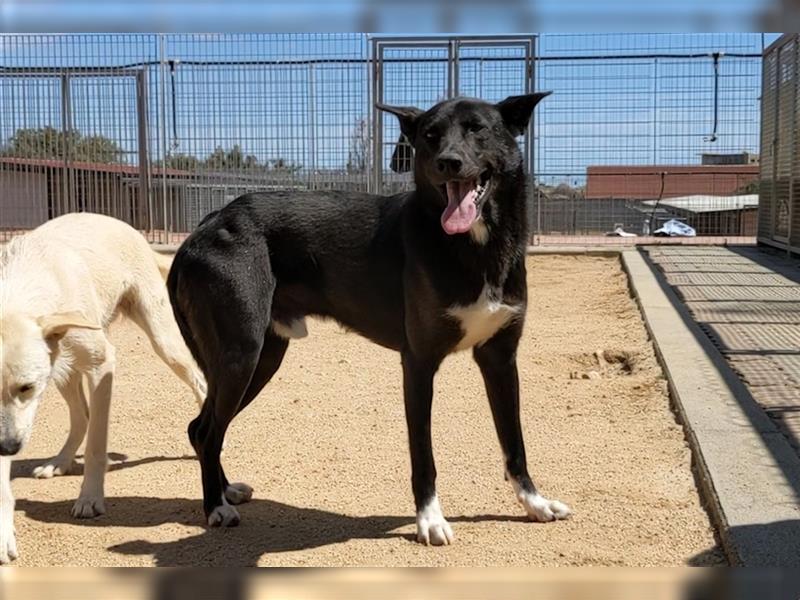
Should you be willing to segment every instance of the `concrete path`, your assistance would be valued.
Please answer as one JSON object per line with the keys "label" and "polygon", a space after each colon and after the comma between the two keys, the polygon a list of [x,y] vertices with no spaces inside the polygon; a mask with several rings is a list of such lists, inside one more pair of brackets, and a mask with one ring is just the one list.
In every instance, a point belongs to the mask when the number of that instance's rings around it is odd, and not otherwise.
{"label": "concrete path", "polygon": [[637,249],[621,254],[632,286],[669,379],[672,395],[693,449],[699,481],[731,562],[751,566],[800,565],[800,457],[789,441],[796,442],[790,432],[780,430],[733,369],[749,358],[758,362],[761,370],[749,369],[753,391],[760,387],[780,388],[787,394],[781,415],[792,414],[792,407],[800,408],[800,394],[791,396],[797,369],[792,368],[790,359],[800,358],[800,344],[795,344],[800,310],[800,288],[792,278],[792,264],[771,264],[769,256],[762,259],[754,250],[735,251],[724,248],[684,247],[650,248],[650,259],[659,266],[651,266]]}

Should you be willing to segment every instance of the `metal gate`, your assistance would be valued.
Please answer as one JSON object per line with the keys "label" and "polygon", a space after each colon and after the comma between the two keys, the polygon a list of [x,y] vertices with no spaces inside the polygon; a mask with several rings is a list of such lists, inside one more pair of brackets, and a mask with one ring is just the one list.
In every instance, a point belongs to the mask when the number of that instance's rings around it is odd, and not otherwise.
{"label": "metal gate", "polygon": [[50,218],[76,211],[88,211],[114,216],[142,229],[151,229],[151,208],[148,204],[149,170],[146,71],[142,69],[89,68],[75,69],[32,68],[3,70],[0,74],[0,103],[5,107],[7,119],[0,121],[0,136],[7,141],[0,173],[4,197],[3,227],[7,229],[29,229]]}
{"label": "metal gate", "polygon": [[761,164],[761,180],[759,226],[759,241],[796,251],[800,244],[800,153],[797,149],[799,136],[798,127],[798,113],[800,109],[798,67],[800,63],[800,37],[796,34],[785,34],[764,52],[762,99]]}
{"label": "metal gate", "polygon": [[[508,96],[529,93],[535,90],[534,79],[535,36],[499,36],[493,37],[458,36],[438,38],[381,37],[372,39],[373,82],[373,163],[371,189],[377,193],[391,193],[410,188],[413,182],[411,171],[413,151],[401,135],[397,120],[374,108],[374,103],[381,103],[428,108],[439,101],[458,96],[470,96],[493,102],[499,101]],[[529,131],[520,142],[529,173],[533,172],[533,144]]]}

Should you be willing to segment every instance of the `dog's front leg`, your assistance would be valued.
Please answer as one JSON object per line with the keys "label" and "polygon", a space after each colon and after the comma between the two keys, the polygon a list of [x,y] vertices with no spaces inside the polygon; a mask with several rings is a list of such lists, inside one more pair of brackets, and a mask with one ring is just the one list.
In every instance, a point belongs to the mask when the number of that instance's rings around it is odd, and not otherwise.
{"label": "dog's front leg", "polygon": [[68,474],[73,468],[75,455],[86,435],[88,424],[88,405],[83,389],[81,372],[74,371],[67,380],[57,386],[68,405],[70,418],[70,429],[68,438],[57,456],[34,469],[33,473],[34,477],[45,479]]}
{"label": "dog's front leg", "polygon": [[12,493],[10,482],[10,476],[11,458],[4,456],[0,456],[0,565],[8,563],[17,558],[18,554],[16,544],[14,524],[14,499]]}
{"label": "dog's front leg", "polygon": [[519,382],[516,358],[517,347],[522,328],[522,323],[516,323],[501,331],[483,345],[474,348],[473,355],[482,373],[496,429],[505,460],[506,475],[513,487],[516,496],[531,520],[540,521],[551,521],[568,517],[571,511],[566,505],[556,500],[548,500],[538,493],[528,473],[525,449],[520,421]]}
{"label": "dog's front leg", "polygon": [[85,452],[85,462],[84,477],[79,497],[72,508],[72,516],[79,518],[90,518],[105,514],[104,491],[104,481],[107,464],[107,445],[110,407],[115,365],[114,348],[106,341],[101,361],[89,373],[90,399],[88,433]]}
{"label": "dog's front leg", "polygon": [[438,361],[417,359],[411,352],[407,351],[402,354],[402,360],[404,379],[404,399],[409,438],[412,472],[412,487],[416,506],[417,540],[424,544],[443,545],[450,544],[453,540],[453,534],[450,526],[443,516],[435,487],[436,472],[432,450],[431,431],[431,413],[433,389],[433,379],[438,366]]}

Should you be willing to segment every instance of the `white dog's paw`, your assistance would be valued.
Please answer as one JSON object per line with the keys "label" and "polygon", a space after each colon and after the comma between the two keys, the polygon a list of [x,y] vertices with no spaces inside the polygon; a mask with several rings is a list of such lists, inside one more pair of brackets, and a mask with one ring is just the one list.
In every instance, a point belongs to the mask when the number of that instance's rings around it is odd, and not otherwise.
{"label": "white dog's paw", "polygon": [[16,544],[15,531],[13,525],[9,526],[2,526],[0,533],[0,565],[8,564],[18,557],[18,553]]}
{"label": "white dog's paw", "polygon": [[230,483],[225,490],[225,497],[230,504],[237,505],[248,502],[252,499],[253,491],[252,487],[244,483],[238,482],[240,483]]}
{"label": "white dog's paw", "polygon": [[71,513],[73,517],[83,519],[93,518],[105,514],[106,510],[103,496],[97,497],[85,496],[87,497],[79,497],[73,506]]}
{"label": "white dog's paw", "polygon": [[426,545],[449,545],[454,541],[454,537],[451,527],[444,517],[437,497],[434,497],[432,501],[425,507],[417,513],[417,541]]}
{"label": "white dog's paw", "polygon": [[55,458],[33,469],[33,477],[41,479],[48,479],[57,476],[67,475],[73,471],[76,463],[71,460],[69,462],[60,460]]}
{"label": "white dog's paw", "polygon": [[240,521],[240,516],[237,510],[232,506],[228,504],[224,504],[216,507],[208,517],[208,525],[212,527],[237,527]]}
{"label": "white dog's paw", "polygon": [[541,522],[548,522],[556,520],[567,519],[571,513],[570,507],[557,500],[549,500],[545,498],[537,493],[523,493],[518,494],[518,499],[525,509],[528,516],[531,520]]}

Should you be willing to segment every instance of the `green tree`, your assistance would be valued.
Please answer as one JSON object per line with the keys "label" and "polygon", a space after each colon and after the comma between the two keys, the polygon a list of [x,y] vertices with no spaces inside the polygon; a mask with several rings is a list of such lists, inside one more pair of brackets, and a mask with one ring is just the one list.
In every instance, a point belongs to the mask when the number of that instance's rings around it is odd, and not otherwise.
{"label": "green tree", "polygon": [[77,129],[66,132],[49,127],[20,129],[14,133],[0,153],[4,156],[23,158],[41,158],[62,159],[68,157],[72,160],[90,162],[119,163],[124,155],[123,151],[114,141],[99,135],[84,137]]}
{"label": "green tree", "polygon": [[237,144],[227,151],[220,146],[217,146],[214,151],[206,160],[204,164],[207,168],[220,170],[231,169],[239,170],[243,169],[250,170],[263,169],[265,166],[260,164],[256,156],[250,154],[245,155],[240,146]]}
{"label": "green tree", "polygon": [[294,173],[302,168],[299,164],[287,160],[283,158],[279,158],[271,161],[271,169],[275,171],[281,171],[290,173]]}
{"label": "green tree", "polygon": [[193,155],[179,153],[168,156],[165,161],[159,161],[160,166],[163,164],[167,168],[190,171],[191,170],[196,170],[202,166],[202,161],[197,157]]}

